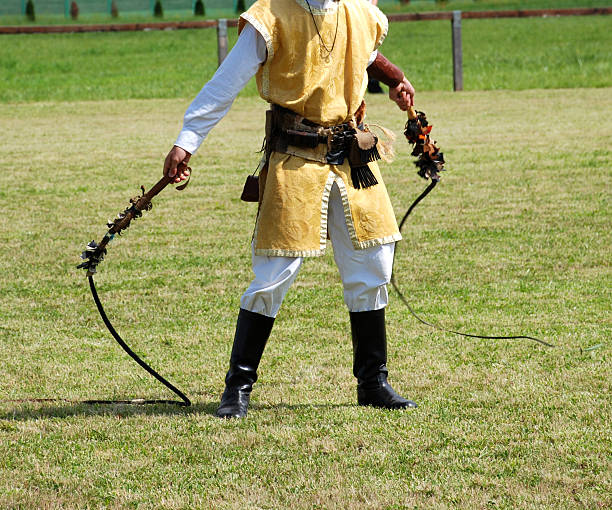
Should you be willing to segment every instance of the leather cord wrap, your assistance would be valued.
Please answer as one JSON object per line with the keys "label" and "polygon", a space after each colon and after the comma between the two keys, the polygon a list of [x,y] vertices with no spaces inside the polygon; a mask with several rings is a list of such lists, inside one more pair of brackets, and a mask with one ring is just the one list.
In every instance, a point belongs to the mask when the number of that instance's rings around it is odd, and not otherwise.
{"label": "leather cord wrap", "polygon": [[392,88],[394,88],[402,82],[404,78],[404,74],[399,67],[391,62],[379,51],[375,59],[367,69],[368,77],[371,79],[377,80]]}

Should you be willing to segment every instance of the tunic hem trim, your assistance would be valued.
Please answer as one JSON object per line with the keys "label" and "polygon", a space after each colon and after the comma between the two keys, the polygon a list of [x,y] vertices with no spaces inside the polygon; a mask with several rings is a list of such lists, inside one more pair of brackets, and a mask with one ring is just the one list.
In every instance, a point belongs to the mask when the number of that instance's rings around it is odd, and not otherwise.
{"label": "tunic hem trim", "polygon": [[321,256],[325,254],[325,249],[319,250],[296,250],[274,249],[259,249],[255,248],[255,255],[261,256],[280,257],[312,257]]}
{"label": "tunic hem trim", "polygon": [[375,50],[377,50],[382,44],[386,38],[388,33],[388,21],[385,16],[384,21],[384,29],[382,34],[379,40],[377,43]]}
{"label": "tunic hem trim", "polygon": [[380,37],[376,42],[374,50],[377,50],[382,44],[388,34],[388,29],[389,29],[387,17],[384,14],[378,7],[371,4],[369,4],[370,9],[373,11],[375,16],[381,24],[383,29]]}
{"label": "tunic hem trim", "polygon": [[337,177],[335,181],[339,188],[345,217],[345,221],[349,235],[354,247],[357,248],[359,243],[356,232],[352,216],[347,190],[344,182],[341,177]]}
{"label": "tunic hem trim", "polygon": [[[275,249],[260,249],[254,248],[255,255],[259,256],[282,257],[315,257],[325,255],[326,250],[324,248],[320,250],[297,250]],[[357,244],[356,249],[361,250],[377,246],[388,244],[402,240],[402,236],[398,233],[391,236],[359,242]]]}
{"label": "tunic hem trim", "polygon": [[370,248],[375,246],[387,244],[399,241],[403,239],[400,233],[397,233],[390,236],[386,236],[382,238],[375,239],[363,241],[357,241],[357,249],[363,249]]}
{"label": "tunic hem trim", "polygon": [[324,188],[323,193],[321,204],[321,216],[320,239],[320,247],[323,253],[326,247],[327,241],[327,234],[329,207],[329,199],[331,192],[332,187],[335,181],[336,177],[334,173],[330,171]]}

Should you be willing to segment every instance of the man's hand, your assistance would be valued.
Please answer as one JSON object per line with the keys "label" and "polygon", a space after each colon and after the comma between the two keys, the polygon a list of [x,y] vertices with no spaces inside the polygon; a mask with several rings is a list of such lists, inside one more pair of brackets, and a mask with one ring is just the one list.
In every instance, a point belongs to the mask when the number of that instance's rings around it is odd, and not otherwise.
{"label": "man's hand", "polygon": [[165,159],[163,173],[169,177],[174,178],[173,183],[178,183],[189,178],[190,173],[188,169],[188,164],[191,154],[179,147],[175,145],[168,154]]}
{"label": "man's hand", "polygon": [[411,83],[404,77],[403,81],[399,83],[396,87],[389,88],[389,98],[396,103],[401,110],[406,111],[408,107],[414,105],[414,100],[415,90]]}

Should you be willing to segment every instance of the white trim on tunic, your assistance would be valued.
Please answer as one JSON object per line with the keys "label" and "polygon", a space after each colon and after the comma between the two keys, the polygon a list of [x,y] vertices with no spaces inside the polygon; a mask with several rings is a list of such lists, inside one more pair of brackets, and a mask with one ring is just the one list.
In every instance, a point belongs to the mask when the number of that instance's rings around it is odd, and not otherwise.
{"label": "white trim on tunic", "polygon": [[[388,303],[387,285],[390,281],[391,276],[395,243],[379,245],[364,249],[355,249],[347,224],[341,192],[337,180],[333,183],[329,197],[329,207],[327,213],[327,227],[333,247],[335,260],[343,284],[345,304],[351,312],[369,311],[384,308]],[[276,317],[285,296],[294,281],[303,262],[303,257],[256,255],[253,247],[252,252],[252,267],[256,276],[241,298],[240,308],[271,317]]]}

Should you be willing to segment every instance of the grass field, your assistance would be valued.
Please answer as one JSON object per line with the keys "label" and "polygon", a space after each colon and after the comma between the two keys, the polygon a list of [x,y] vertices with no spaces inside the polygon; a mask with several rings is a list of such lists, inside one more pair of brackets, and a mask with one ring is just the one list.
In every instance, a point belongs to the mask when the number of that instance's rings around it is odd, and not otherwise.
{"label": "grass field", "polygon": [[[97,277],[100,295],[115,325],[133,347],[192,398],[193,408],[88,406],[63,402],[40,404],[6,401],[30,397],[95,398],[166,397],[165,393],[118,349],[97,315],[83,274],[74,269],[85,243],[103,234],[105,221],[121,210],[142,184],[149,186],[160,177],[162,159],[177,133],[188,99],[57,102],[0,105],[3,150],[0,166],[0,347],[4,359],[0,392],[0,508],[337,508],[341,509],[458,508],[608,508],[612,505],[610,317],[610,176],[611,89],[421,93],[418,104],[428,112],[450,168],[436,192],[415,210],[398,250],[396,277],[418,312],[445,325],[470,332],[537,335],[557,345],[551,350],[527,341],[470,340],[438,332],[417,323],[394,295],[388,311],[391,383],[421,406],[412,412],[388,412],[356,407],[348,319],[332,254],[307,262],[284,304],[263,361],[248,420],[228,423],[212,417],[222,389],[240,295],[250,280],[249,245],[255,207],[237,200],[246,174],[254,167],[261,140],[264,106],[256,98],[241,97],[193,160],[194,180],[184,192],[165,191],[155,200],[155,207],[113,243]],[[383,169],[398,216],[423,187],[410,163],[407,147],[399,142],[397,161]],[[370,97],[370,120],[400,131],[404,119],[384,98]]]}
{"label": "grass field", "polygon": [[[192,97],[215,71],[217,63],[216,34],[214,30],[183,30],[167,32],[0,36],[0,102]],[[608,16],[540,19],[463,20],[464,86],[466,90],[601,87],[612,87],[612,33]],[[450,27],[448,21],[393,23],[382,50],[405,71],[418,90],[452,90],[452,64]],[[252,82],[242,95],[257,95]],[[231,31],[231,42],[235,41],[236,31]]]}
{"label": "grass field", "polygon": [[[0,508],[277,509],[600,509],[612,507],[612,412],[610,219],[612,95],[609,19],[577,18],[463,21],[465,93],[451,93],[449,23],[394,23],[383,51],[404,68],[418,90],[417,105],[427,111],[450,168],[440,185],[413,213],[398,249],[395,270],[400,286],[420,315],[449,327],[472,333],[534,335],[556,344],[552,350],[526,340],[496,341],[460,338],[418,324],[392,291],[388,315],[390,382],[420,406],[412,412],[390,412],[356,407],[348,316],[332,254],[307,261],[283,305],[263,360],[247,421],[222,422],[213,416],[222,390],[240,296],[251,279],[249,246],[256,207],[238,199],[245,178],[259,159],[265,107],[250,84],[192,161],[194,180],[183,193],[165,189],[149,212],[111,245],[95,281],[112,322],[132,347],[193,399],[192,408],[91,406],[65,401],[37,403],[16,400],[42,397],[70,399],[166,398],[171,396],[120,351],[98,316],[83,273],[75,268],[86,243],[103,235],[107,219],[115,216],[140,189],[159,180],[163,158],[177,136],[185,108],[215,68],[216,48],[212,30],[138,33],[0,37],[0,286]],[[396,213],[401,215],[426,184],[415,175],[406,143],[396,142],[397,161],[382,168]],[[369,120],[400,132],[405,118],[383,97],[368,96]]]}

